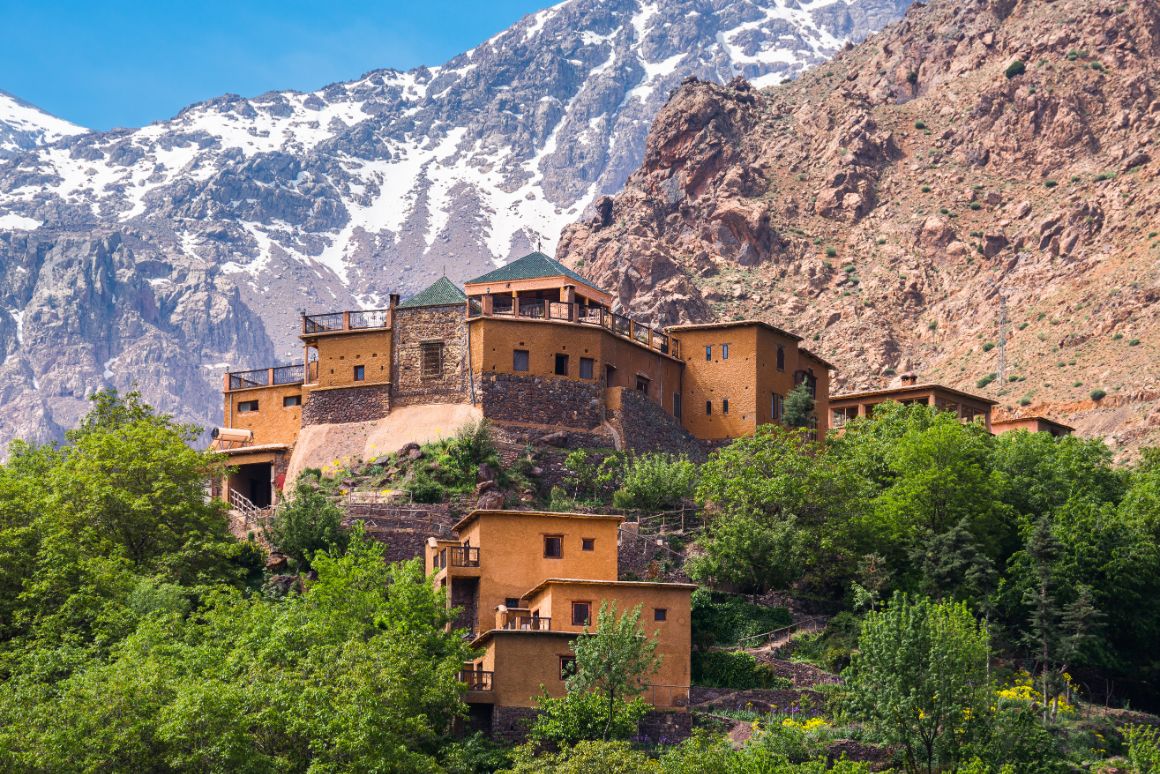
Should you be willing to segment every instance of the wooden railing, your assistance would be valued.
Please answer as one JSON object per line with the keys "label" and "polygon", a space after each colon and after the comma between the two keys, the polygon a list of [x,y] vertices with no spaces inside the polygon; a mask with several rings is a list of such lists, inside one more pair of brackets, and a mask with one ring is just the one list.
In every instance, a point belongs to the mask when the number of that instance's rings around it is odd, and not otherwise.
{"label": "wooden railing", "polygon": [[437,568],[441,569],[449,566],[454,567],[480,567],[480,551],[479,547],[451,546],[440,550],[436,563]]}
{"label": "wooden railing", "polygon": [[263,525],[268,518],[273,512],[273,508],[262,508],[254,504],[251,500],[230,487],[227,494],[227,501],[230,508],[240,514],[245,527],[258,526]]}
{"label": "wooden railing", "polygon": [[493,684],[494,672],[486,670],[461,670],[459,674],[459,681],[465,684],[467,691],[493,691]]}
{"label": "wooden railing", "polygon": [[357,330],[363,330],[387,328],[391,327],[391,314],[389,309],[379,309],[375,310],[352,310],[313,315],[303,315],[303,323],[302,330],[303,334],[318,334]]}
{"label": "wooden railing", "polygon": [[738,639],[738,647],[758,647],[779,641],[799,632],[815,632],[824,627],[824,619],[817,617],[810,617],[770,631]]}
{"label": "wooden railing", "polygon": [[302,363],[228,373],[228,391],[239,390],[278,385],[286,385],[301,384],[304,380],[304,367]]}
{"label": "wooden railing", "polygon": [[535,616],[527,614],[521,614],[519,615],[510,615],[504,625],[504,630],[533,631],[551,631],[551,618],[544,616]]}
{"label": "wooden railing", "polygon": [[483,316],[510,317],[533,320],[549,320],[601,327],[617,335],[634,341],[650,349],[676,358],[680,357],[679,342],[663,332],[601,307],[588,307],[578,304],[535,299],[512,299],[497,295],[492,300],[491,314],[485,314],[482,304],[471,303],[468,308],[469,317],[474,318]]}

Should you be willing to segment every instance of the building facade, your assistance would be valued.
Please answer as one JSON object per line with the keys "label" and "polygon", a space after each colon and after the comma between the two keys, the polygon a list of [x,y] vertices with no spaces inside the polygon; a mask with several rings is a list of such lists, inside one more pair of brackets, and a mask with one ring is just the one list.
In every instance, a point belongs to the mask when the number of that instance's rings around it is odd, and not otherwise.
{"label": "building facade", "polygon": [[491,421],[534,431],[597,432],[644,401],[654,408],[632,427],[665,425],[670,430],[700,441],[718,441],[750,434],[761,424],[781,421],[784,397],[798,384],[805,384],[815,399],[813,430],[821,436],[829,425],[829,364],[800,345],[801,337],[756,320],[655,329],[612,311],[610,294],[546,255],[534,253],[457,287],[445,278],[405,302],[392,295],[388,309],[348,311],[302,316],[303,362],[294,365],[225,374],[223,442],[215,443],[246,475],[223,486],[255,504],[277,501],[279,468],[284,473],[299,432],[303,427],[373,421],[386,417],[393,408],[419,404],[470,404]]}
{"label": "building facade", "polygon": [[601,605],[609,603],[621,614],[640,607],[643,633],[656,639],[660,666],[649,678],[644,698],[657,709],[682,711],[687,707],[690,682],[691,626],[691,593],[696,587],[690,584],[618,581],[618,537],[622,516],[510,511],[474,511],[455,526],[455,540],[429,538],[424,561],[434,584],[445,591],[448,606],[461,610],[454,626],[468,631],[478,655],[461,674],[473,720],[482,728],[509,727],[512,717],[525,717],[539,695],[562,696],[566,692],[565,681],[573,665],[572,640],[594,627]]}
{"label": "building facade", "polygon": [[991,410],[998,401],[937,384],[918,384],[915,374],[905,374],[900,378],[901,384],[890,388],[835,395],[829,397],[830,426],[838,430],[852,419],[872,416],[875,406],[889,401],[904,404],[922,404],[955,414],[963,421],[980,422],[991,432]]}

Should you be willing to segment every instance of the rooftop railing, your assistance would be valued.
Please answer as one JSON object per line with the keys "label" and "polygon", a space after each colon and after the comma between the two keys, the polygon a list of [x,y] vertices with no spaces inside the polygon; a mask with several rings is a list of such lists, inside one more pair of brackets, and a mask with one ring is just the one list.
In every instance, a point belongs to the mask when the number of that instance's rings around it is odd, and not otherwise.
{"label": "rooftop railing", "polygon": [[348,331],[379,329],[391,327],[391,313],[389,309],[378,309],[376,310],[354,310],[313,315],[303,315],[303,324],[302,331],[304,335],[333,333]]}
{"label": "rooftop railing", "polygon": [[659,353],[680,358],[679,342],[661,331],[601,307],[589,307],[578,304],[536,299],[514,299],[503,296],[495,296],[492,300],[491,313],[485,314],[483,304],[470,303],[468,313],[470,318],[488,316],[526,319],[531,320],[549,320],[601,327],[620,337],[626,338]]}
{"label": "rooftop railing", "polygon": [[453,546],[440,550],[435,562],[437,570],[449,567],[480,567],[480,551],[479,547]]}
{"label": "rooftop railing", "polygon": [[546,616],[538,616],[527,614],[509,614],[503,628],[507,630],[530,631],[551,631],[551,618]]}
{"label": "rooftop railing", "polygon": [[302,363],[228,373],[228,389],[232,391],[271,386],[301,384],[304,380],[304,367]]}
{"label": "rooftop railing", "polygon": [[465,684],[467,691],[493,691],[493,684],[494,672],[486,670],[461,670],[459,674],[459,681]]}

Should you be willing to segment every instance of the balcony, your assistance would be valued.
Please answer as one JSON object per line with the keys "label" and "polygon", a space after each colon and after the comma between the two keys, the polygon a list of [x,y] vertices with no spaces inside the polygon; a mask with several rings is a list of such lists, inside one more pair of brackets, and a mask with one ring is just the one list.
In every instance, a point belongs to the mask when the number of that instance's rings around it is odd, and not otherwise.
{"label": "balcony", "polygon": [[299,363],[283,366],[227,373],[227,391],[243,390],[270,386],[303,384],[304,378],[304,363]]}
{"label": "balcony", "polygon": [[302,335],[315,335],[378,329],[386,329],[391,327],[391,309],[379,309],[377,310],[354,310],[313,315],[303,315]]}
{"label": "balcony", "polygon": [[480,551],[479,547],[459,546],[451,546],[440,550],[435,559],[435,570],[441,570],[449,567],[460,568],[480,568]]}
{"label": "balcony", "polygon": [[489,692],[493,690],[493,682],[494,672],[485,670],[461,670],[459,674],[459,681],[465,684],[467,692]]}
{"label": "balcony", "polygon": [[506,630],[523,631],[551,631],[551,618],[543,616],[534,616],[524,613],[512,615],[509,610],[509,614],[502,628]]}
{"label": "balcony", "polygon": [[475,298],[468,308],[469,318],[492,317],[512,319],[565,322],[602,328],[622,338],[629,339],[653,351],[676,358],[680,357],[679,342],[661,331],[637,322],[628,317],[614,313],[602,307],[583,306],[577,303],[569,303],[537,299],[524,299],[496,296],[491,299],[490,313],[485,304],[476,303]]}

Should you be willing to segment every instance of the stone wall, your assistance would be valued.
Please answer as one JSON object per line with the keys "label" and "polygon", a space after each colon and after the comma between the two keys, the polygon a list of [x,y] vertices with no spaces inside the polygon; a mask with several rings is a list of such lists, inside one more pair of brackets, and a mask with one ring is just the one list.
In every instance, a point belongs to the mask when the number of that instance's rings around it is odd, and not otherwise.
{"label": "stone wall", "polygon": [[661,406],[635,390],[623,389],[620,396],[620,406],[609,418],[612,425],[620,435],[626,449],[638,452],[663,452],[685,455],[699,463],[707,457],[705,444],[697,440],[682,427],[678,419],[666,411]]}
{"label": "stone wall", "polygon": [[390,384],[383,384],[355,387],[311,390],[302,411],[302,426],[322,424],[337,424],[377,420],[387,416],[390,411]]}
{"label": "stone wall", "polygon": [[530,729],[538,713],[534,708],[494,706],[491,725],[491,736],[495,739],[512,744],[518,744],[526,741]]}
{"label": "stone wall", "polygon": [[565,429],[591,430],[604,422],[603,389],[596,383],[556,377],[531,376],[503,373],[483,372],[477,386],[484,416],[496,422],[513,422]]}
{"label": "stone wall", "polygon": [[640,722],[638,728],[638,736],[643,739],[653,744],[676,744],[690,737],[693,729],[693,716],[687,712],[659,711],[654,710],[648,713]]}
{"label": "stone wall", "polygon": [[[466,385],[466,339],[467,333],[464,308],[462,304],[451,306],[396,309],[393,327],[392,401],[395,406],[429,403],[466,402],[469,398]],[[443,368],[440,376],[423,376],[421,350],[424,343],[440,343],[443,347]]]}

